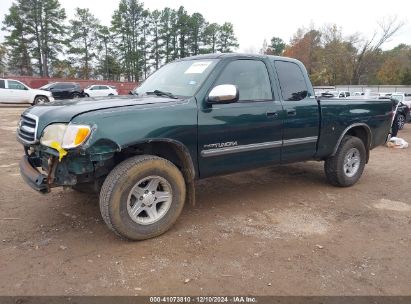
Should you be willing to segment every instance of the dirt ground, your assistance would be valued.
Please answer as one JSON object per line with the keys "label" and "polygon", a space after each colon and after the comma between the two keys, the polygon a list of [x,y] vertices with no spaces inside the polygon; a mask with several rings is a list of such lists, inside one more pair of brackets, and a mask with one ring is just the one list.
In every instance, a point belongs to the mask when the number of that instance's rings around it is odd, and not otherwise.
{"label": "dirt ground", "polygon": [[[351,188],[335,188],[326,182],[322,163],[310,162],[257,170],[197,182],[197,206],[186,206],[181,217],[173,228],[162,236],[142,242],[123,242],[107,229],[101,218],[96,196],[80,194],[71,190],[55,189],[48,195],[42,195],[30,189],[19,176],[18,162],[23,153],[22,146],[15,141],[15,130],[22,108],[0,108],[0,295],[278,295],[411,295],[411,148],[398,150],[380,147],[372,151],[371,158],[359,183]],[[411,123],[399,135],[411,143]]]}

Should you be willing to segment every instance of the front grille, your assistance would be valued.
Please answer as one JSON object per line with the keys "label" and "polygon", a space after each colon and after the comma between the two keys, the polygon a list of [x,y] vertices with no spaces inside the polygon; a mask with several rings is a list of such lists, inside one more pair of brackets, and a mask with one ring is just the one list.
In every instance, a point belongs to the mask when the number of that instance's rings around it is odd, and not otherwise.
{"label": "front grille", "polygon": [[25,114],[27,115],[21,115],[21,118],[18,127],[17,132],[18,136],[24,143],[28,143],[31,144],[36,142],[37,124],[38,120],[36,116],[29,114]]}

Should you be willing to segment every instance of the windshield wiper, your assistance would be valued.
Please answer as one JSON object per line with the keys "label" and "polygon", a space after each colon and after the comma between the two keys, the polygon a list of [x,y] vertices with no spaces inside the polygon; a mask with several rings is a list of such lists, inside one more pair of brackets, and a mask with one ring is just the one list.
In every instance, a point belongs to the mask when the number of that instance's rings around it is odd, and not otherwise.
{"label": "windshield wiper", "polygon": [[172,93],[168,92],[166,92],[158,90],[155,90],[151,92],[146,92],[146,94],[151,95],[149,94],[154,94],[158,96],[166,96],[173,99],[178,99],[178,97],[174,96]]}

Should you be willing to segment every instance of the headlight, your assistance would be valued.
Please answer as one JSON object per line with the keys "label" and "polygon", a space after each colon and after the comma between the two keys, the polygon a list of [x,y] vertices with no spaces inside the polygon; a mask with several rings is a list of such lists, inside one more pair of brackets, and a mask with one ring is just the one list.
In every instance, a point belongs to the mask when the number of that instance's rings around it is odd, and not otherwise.
{"label": "headlight", "polygon": [[62,148],[67,149],[75,148],[84,143],[91,133],[91,128],[87,125],[63,124],[58,123],[56,124],[52,124],[48,126],[44,129],[43,134],[40,140],[41,144],[46,146],[53,147],[52,143],[57,142]]}

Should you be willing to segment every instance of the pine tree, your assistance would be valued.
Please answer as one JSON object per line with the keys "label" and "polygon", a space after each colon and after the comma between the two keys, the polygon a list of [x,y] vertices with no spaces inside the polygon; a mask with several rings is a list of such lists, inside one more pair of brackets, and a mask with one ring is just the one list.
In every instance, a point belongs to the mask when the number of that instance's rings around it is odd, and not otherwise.
{"label": "pine tree", "polygon": [[189,37],[189,50],[191,55],[196,55],[200,54],[201,42],[205,26],[205,20],[201,13],[195,13],[189,18],[189,22],[188,25],[190,30]]}
{"label": "pine tree", "polygon": [[122,68],[123,72],[129,81],[139,81],[143,73],[142,68],[142,63],[143,51],[140,49],[141,45],[144,9],[142,4],[137,0],[121,0],[119,4],[119,8],[114,12],[112,20],[112,25],[111,29],[116,40],[116,44],[121,54]]}
{"label": "pine tree", "polygon": [[62,52],[65,32],[64,22],[66,17],[64,7],[62,9],[58,0],[17,0],[17,4],[21,13],[21,17],[24,22],[27,29],[27,33],[26,36],[31,46],[33,46],[31,50],[32,57],[37,59],[38,70],[40,75],[45,77],[49,77],[50,63],[57,58],[57,55]]}
{"label": "pine tree", "polygon": [[9,69],[11,73],[26,76],[26,75],[31,76],[33,72],[31,62],[29,51],[29,42],[26,36],[27,34],[27,28],[22,18],[22,13],[19,6],[17,4],[13,4],[9,10],[9,14],[6,15],[3,23],[4,27],[1,29],[9,32],[9,34],[5,36],[5,41],[4,46],[9,50],[8,52],[9,58],[8,63]]}
{"label": "pine tree", "polygon": [[3,76],[6,70],[6,58],[7,50],[5,46],[1,44],[0,45],[0,74]]}
{"label": "pine tree", "polygon": [[69,53],[74,56],[71,59],[79,65],[80,77],[87,79],[91,78],[93,61],[96,58],[98,49],[99,41],[98,31],[100,27],[99,21],[91,13],[88,8],[84,9],[76,8],[74,19],[70,20],[70,34],[68,38],[69,40]]}
{"label": "pine tree", "polygon": [[228,22],[226,22],[220,27],[219,28],[217,46],[218,51],[222,53],[225,53],[232,52],[239,46],[237,40],[237,39],[234,33],[234,28],[232,24]]}
{"label": "pine tree", "polygon": [[280,38],[278,37],[272,37],[271,42],[269,46],[269,48],[271,51],[273,55],[282,55],[282,54],[285,49],[286,45],[284,41]]}
{"label": "pine tree", "polygon": [[216,53],[217,51],[217,46],[219,30],[219,25],[216,23],[206,24],[202,37],[202,38],[204,46],[202,53]]}
{"label": "pine tree", "polygon": [[187,46],[188,42],[189,34],[189,22],[190,18],[183,6],[180,6],[177,12],[177,19],[178,33],[179,39],[178,37],[179,49],[179,57],[182,58],[186,57],[189,53]]}
{"label": "pine tree", "polygon": [[152,37],[152,41],[150,51],[150,58],[153,62],[153,68],[156,70],[160,67],[161,63],[160,61],[162,48],[160,32],[161,16],[161,12],[157,10],[155,10],[151,13],[150,18],[150,23],[149,21],[150,29],[150,33]]}

